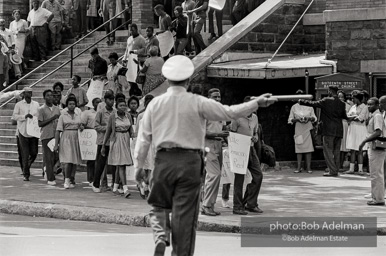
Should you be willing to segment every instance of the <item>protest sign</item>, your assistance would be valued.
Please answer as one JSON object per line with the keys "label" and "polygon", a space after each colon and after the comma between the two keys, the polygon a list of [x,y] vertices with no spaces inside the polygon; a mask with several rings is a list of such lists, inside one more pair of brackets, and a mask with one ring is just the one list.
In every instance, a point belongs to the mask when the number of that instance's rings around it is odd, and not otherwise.
{"label": "protest sign", "polygon": [[138,59],[136,54],[130,54],[130,51],[132,51],[133,43],[134,45],[134,40],[132,36],[130,36],[127,41],[127,46],[125,54],[123,60],[127,62],[126,67],[128,69],[126,73],[126,78],[128,82],[132,82],[135,83],[137,77],[138,69],[138,65],[133,61]]}
{"label": "protest sign", "polygon": [[103,80],[96,79],[96,80],[91,79],[91,82],[89,87],[87,91],[88,104],[85,106],[92,108],[93,108],[92,101],[93,99],[98,98],[102,99],[102,95],[104,87],[104,83]]}
{"label": "protest sign", "polygon": [[97,151],[97,146],[96,142],[97,138],[97,134],[96,130],[92,129],[85,129],[82,131],[78,130],[78,136],[81,154],[82,160],[94,160],[96,159]]}
{"label": "protest sign", "polygon": [[55,138],[51,139],[47,144],[48,148],[53,152],[54,151],[55,143]]}
{"label": "protest sign", "polygon": [[[223,151],[223,164],[222,168],[221,173],[220,185],[227,184],[233,184],[234,182],[234,174],[230,169],[230,161],[228,148],[224,148]],[[244,186],[245,186],[251,182],[252,178],[250,173],[249,170],[248,170],[245,175],[244,180]]]}
{"label": "protest sign", "polygon": [[213,8],[217,10],[222,10],[224,8],[226,1],[227,0],[209,0],[209,7]]}
{"label": "protest sign", "polygon": [[169,30],[158,35],[157,36],[158,42],[159,40],[159,45],[161,56],[163,57],[167,56],[173,47],[174,45],[174,39],[172,34]]}
{"label": "protest sign", "polygon": [[230,164],[230,168],[233,173],[244,174],[246,174],[247,166],[248,164],[249,154],[251,143],[251,137],[235,133],[230,132],[229,134],[228,141],[229,152]]}
{"label": "protest sign", "polygon": [[35,116],[32,117],[34,118],[27,118],[27,135],[38,138],[40,138],[40,133],[41,135],[40,128],[38,125],[38,118]]}

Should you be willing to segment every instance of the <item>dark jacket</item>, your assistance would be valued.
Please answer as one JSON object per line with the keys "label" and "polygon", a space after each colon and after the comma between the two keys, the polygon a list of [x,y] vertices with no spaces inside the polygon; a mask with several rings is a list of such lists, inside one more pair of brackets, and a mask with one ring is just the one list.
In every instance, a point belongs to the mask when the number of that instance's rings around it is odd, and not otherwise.
{"label": "dark jacket", "polygon": [[328,97],[321,99],[323,100],[315,101],[303,100],[299,100],[299,104],[312,107],[316,107],[321,109],[321,114],[320,118],[321,126],[321,135],[326,136],[332,136],[340,138],[344,137],[343,136],[343,128],[342,119],[347,119],[345,108],[345,104],[336,96],[332,97]]}

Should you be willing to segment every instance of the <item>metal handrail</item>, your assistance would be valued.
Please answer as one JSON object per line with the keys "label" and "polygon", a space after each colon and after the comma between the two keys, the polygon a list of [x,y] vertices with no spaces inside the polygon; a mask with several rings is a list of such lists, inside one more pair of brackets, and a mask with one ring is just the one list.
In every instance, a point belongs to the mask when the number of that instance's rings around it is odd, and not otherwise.
{"label": "metal handrail", "polygon": [[[105,22],[97,28],[90,32],[86,35],[57,54],[31,71],[9,86],[1,91],[2,92],[8,91],[9,89],[15,85],[19,84],[21,81],[29,76],[39,69],[43,67],[64,53],[68,50],[71,49],[71,54],[72,56],[73,47],[78,44],[82,41],[87,37],[95,32],[106,24],[110,22],[117,17],[121,15],[125,12],[129,10],[130,10],[131,6],[130,6],[107,21]],[[34,86],[42,81],[70,62],[72,63],[74,59],[78,57],[82,54],[87,51],[91,48],[123,26],[131,22],[131,16],[130,19],[111,31],[102,38],[95,42],[90,46],[79,54],[75,56],[76,57],[71,56],[70,60],[67,61],[47,74],[31,85],[30,84],[29,88],[35,87]],[[7,104],[12,101],[16,97],[12,97],[12,98],[8,100],[0,106],[0,108],[4,107]]]}

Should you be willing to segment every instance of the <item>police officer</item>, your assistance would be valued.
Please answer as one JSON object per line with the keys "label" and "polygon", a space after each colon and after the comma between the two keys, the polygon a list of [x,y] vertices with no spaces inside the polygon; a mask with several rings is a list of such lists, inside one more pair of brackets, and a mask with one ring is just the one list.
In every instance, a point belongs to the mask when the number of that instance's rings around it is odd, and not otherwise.
{"label": "police officer", "polygon": [[[149,215],[155,241],[155,255],[164,255],[165,247],[170,245],[170,233],[172,236],[173,255],[185,256],[194,254],[196,230],[199,208],[199,195],[204,164],[203,153],[206,130],[206,120],[219,121],[236,119],[243,116],[247,116],[259,107],[266,107],[278,100],[269,94],[265,94],[255,98],[249,102],[229,107],[210,99],[187,92],[186,89],[189,79],[194,74],[194,66],[190,59],[181,55],[171,57],[166,61],[162,69],[162,73],[168,80],[170,86],[166,93],[155,98],[150,102],[145,112],[138,135],[134,155],[135,159],[136,179],[139,183],[141,179],[140,175],[151,143],[156,150],[155,167],[151,174],[150,181],[150,193],[147,201],[152,207]],[[169,214],[172,213],[171,221]]]}

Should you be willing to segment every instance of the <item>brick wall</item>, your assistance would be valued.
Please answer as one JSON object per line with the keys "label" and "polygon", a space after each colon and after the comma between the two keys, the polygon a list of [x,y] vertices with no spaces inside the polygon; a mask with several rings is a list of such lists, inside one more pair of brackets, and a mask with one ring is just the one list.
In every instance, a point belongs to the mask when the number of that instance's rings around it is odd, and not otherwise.
{"label": "brick wall", "polygon": [[360,64],[361,60],[373,60],[386,59],[386,19],[384,20],[354,21],[344,22],[329,22],[326,24],[327,38],[327,59],[338,59],[338,72],[355,73],[360,72]]}
{"label": "brick wall", "polygon": [[29,4],[29,0],[0,0],[0,18],[4,18],[6,20],[7,28],[9,24],[13,19],[12,16],[12,10],[17,9],[21,10],[21,17],[22,19],[26,19],[28,15],[29,10],[28,6]]}
{"label": "brick wall", "polygon": [[[322,13],[325,9],[326,11],[326,1],[328,0],[315,0],[314,2],[307,13]],[[307,0],[305,2],[307,6],[311,1],[312,0]]]}
{"label": "brick wall", "polygon": [[[253,29],[253,31],[249,33],[237,43],[231,47],[231,50],[249,51],[258,52],[274,52],[279,46],[304,11],[305,5],[286,4],[275,12],[264,21]],[[280,50],[281,53],[323,52],[325,49],[325,25],[305,26],[300,22]]]}
{"label": "brick wall", "polygon": [[143,29],[147,27],[148,26],[153,25],[154,21],[153,5],[152,1],[148,0],[132,0],[132,9],[133,23],[137,23],[138,27]]}
{"label": "brick wall", "polygon": [[382,7],[386,7],[386,0],[327,0],[326,3],[326,9],[329,10],[345,9],[362,8],[371,8]]}

